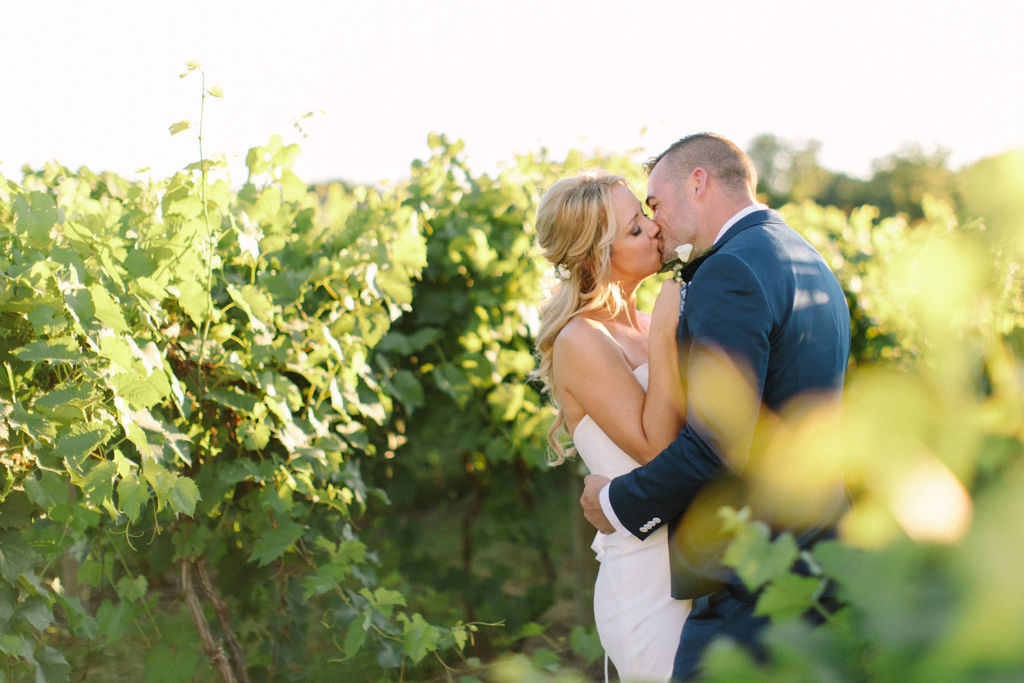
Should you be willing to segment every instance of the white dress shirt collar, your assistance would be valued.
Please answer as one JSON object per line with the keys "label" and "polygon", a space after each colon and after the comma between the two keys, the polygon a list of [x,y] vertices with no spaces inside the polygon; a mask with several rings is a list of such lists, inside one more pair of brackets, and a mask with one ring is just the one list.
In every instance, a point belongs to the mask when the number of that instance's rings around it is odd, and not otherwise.
{"label": "white dress shirt collar", "polygon": [[769,208],[763,204],[757,203],[748,206],[735,213],[723,226],[718,233],[712,246],[717,243],[728,230],[740,220],[751,213]]}

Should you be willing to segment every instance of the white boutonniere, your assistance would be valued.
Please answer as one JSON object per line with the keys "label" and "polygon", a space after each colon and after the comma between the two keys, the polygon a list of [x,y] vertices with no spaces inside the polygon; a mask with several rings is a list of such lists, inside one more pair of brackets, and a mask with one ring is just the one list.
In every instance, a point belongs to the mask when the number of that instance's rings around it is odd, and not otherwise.
{"label": "white boutonniere", "polygon": [[682,269],[694,258],[694,248],[692,244],[683,244],[675,248],[676,258],[669,261],[664,265],[661,272],[666,272],[671,270],[673,274],[672,277],[675,282],[683,284]]}

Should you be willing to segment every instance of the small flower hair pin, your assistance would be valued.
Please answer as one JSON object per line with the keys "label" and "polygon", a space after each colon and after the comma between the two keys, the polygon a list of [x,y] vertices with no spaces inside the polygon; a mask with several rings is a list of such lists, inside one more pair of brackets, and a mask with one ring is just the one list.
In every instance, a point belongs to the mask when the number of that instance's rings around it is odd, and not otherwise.
{"label": "small flower hair pin", "polygon": [[563,281],[568,281],[572,278],[568,267],[561,263],[560,264],[555,265],[553,270],[553,274],[556,280]]}

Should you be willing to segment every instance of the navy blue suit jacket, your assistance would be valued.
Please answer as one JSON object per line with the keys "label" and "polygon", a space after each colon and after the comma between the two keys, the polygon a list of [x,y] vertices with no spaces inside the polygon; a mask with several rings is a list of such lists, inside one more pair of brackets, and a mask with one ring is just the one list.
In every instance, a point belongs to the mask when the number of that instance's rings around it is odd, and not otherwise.
{"label": "navy blue suit jacket", "polygon": [[[742,421],[716,419],[700,395],[688,395],[687,423],[672,443],[650,463],[610,482],[609,499],[619,521],[637,537],[643,539],[663,524],[669,523],[671,535],[692,502],[709,484],[742,471],[742,448],[748,448],[754,436],[758,410],[778,410],[791,399],[812,392],[838,393],[842,386],[850,347],[850,321],[848,307],[840,284],[816,250],[772,210],[758,210],[737,221],[708,253],[687,268],[690,279],[678,331],[681,373],[693,385],[695,374],[706,370],[700,359],[725,358],[745,370],[747,382],[757,400],[752,411],[741,412]],[[673,595],[683,599],[713,592],[725,581],[739,587],[739,582],[729,570],[693,567],[672,535]],[[796,540],[804,548],[829,529],[835,510],[822,511],[822,524],[798,531]],[[728,467],[725,461],[727,444],[732,448]],[[701,586],[701,579],[715,579]]]}

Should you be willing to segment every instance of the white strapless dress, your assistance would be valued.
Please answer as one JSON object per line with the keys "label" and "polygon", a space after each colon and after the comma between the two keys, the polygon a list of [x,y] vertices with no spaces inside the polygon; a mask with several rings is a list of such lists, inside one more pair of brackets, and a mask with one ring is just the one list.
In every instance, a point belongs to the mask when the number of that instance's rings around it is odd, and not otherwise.
{"label": "white strapless dress", "polygon": [[[682,628],[689,611],[690,602],[672,599],[670,595],[670,576],[666,526],[662,526],[643,541],[617,532],[607,535],[598,533],[592,545],[600,565],[594,592],[595,621],[603,648],[623,681],[668,681],[671,676],[674,659]],[[576,427],[573,436],[574,445],[591,473],[611,478],[627,473],[640,465],[615,444],[588,415]],[[644,364],[633,372],[646,391],[648,383],[648,366]]]}

